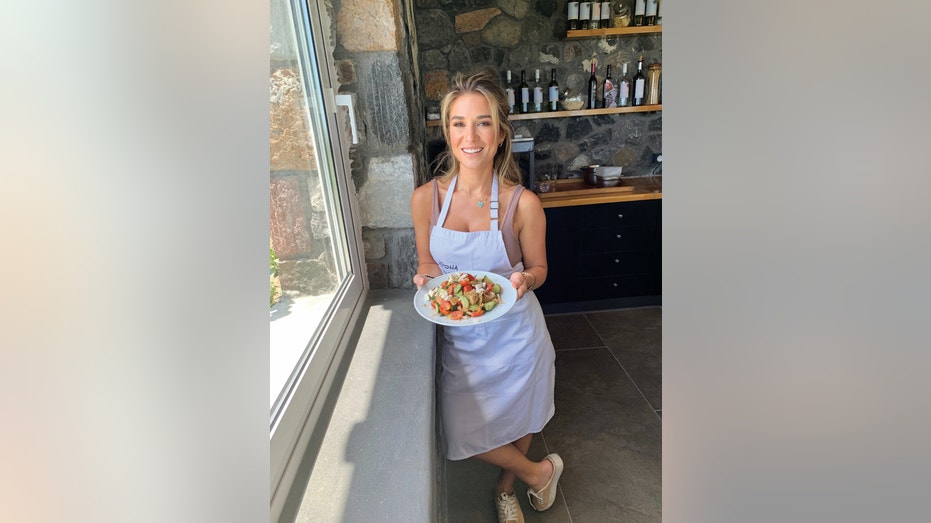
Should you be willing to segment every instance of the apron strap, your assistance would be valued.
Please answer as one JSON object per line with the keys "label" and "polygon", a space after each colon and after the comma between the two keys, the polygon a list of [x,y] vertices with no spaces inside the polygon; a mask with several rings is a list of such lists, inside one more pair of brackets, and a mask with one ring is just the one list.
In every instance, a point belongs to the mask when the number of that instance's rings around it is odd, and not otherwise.
{"label": "apron strap", "polygon": [[498,181],[496,172],[493,172],[493,181],[490,199],[490,215],[491,219],[490,226],[491,231],[498,231]]}
{"label": "apron strap", "polygon": [[446,217],[449,209],[452,196],[455,190],[456,180],[457,182],[457,176],[454,176],[451,181],[447,191],[441,211],[438,219],[436,225],[442,227],[445,222]]}

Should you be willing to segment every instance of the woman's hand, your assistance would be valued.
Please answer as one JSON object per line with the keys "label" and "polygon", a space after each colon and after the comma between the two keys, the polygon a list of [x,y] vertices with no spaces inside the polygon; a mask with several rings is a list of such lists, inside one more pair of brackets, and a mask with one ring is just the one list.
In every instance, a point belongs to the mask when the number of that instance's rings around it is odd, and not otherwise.
{"label": "woman's hand", "polygon": [[421,274],[415,274],[413,277],[413,282],[416,286],[418,290],[424,286],[428,282],[436,276]]}
{"label": "woman's hand", "polygon": [[535,278],[532,273],[524,272],[518,272],[511,274],[509,279],[512,285],[517,291],[517,300],[521,299],[525,293],[533,289],[535,285]]}

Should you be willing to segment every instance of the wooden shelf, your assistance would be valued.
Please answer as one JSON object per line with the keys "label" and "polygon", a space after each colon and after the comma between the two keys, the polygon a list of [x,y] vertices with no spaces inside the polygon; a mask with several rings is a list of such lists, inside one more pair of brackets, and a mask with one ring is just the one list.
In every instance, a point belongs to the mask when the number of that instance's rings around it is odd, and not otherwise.
{"label": "wooden shelf", "polygon": [[[645,112],[662,112],[662,104],[651,105],[633,106],[613,108],[591,109],[585,109],[569,111],[539,112],[541,113],[521,113],[509,115],[509,120],[513,121],[522,120],[530,120],[584,116],[592,116],[612,114],[634,113]],[[426,127],[435,127],[441,125],[441,120],[426,120]]]}
{"label": "wooden shelf", "polygon": [[634,177],[622,178],[621,185],[614,187],[606,187],[600,188],[585,184],[581,179],[564,179],[556,180],[554,191],[537,194],[541,201],[542,207],[547,208],[620,202],[655,199],[662,199],[662,175],[653,177]]}
{"label": "wooden shelf", "polygon": [[612,36],[620,36],[644,34],[653,34],[662,32],[662,25],[654,25],[652,26],[622,27],[623,28],[607,28],[583,30],[568,30],[565,39],[581,39],[597,37]]}

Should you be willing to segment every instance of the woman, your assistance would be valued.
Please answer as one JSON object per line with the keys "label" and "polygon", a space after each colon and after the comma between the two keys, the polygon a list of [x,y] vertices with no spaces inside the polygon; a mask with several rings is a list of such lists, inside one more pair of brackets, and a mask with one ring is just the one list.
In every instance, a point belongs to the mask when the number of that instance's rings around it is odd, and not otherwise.
{"label": "woman", "polygon": [[413,281],[419,289],[434,275],[471,270],[493,272],[509,278],[517,294],[517,302],[502,318],[482,324],[444,329],[440,399],[448,459],[459,460],[473,456],[502,468],[495,493],[499,522],[524,522],[514,485],[515,477],[527,484],[531,506],[538,511],[552,507],[564,463],[555,452],[536,463],[526,457],[534,433],[541,431],[554,413],[555,354],[540,305],[532,291],[546,281],[545,217],[539,198],[521,185],[521,175],[511,152],[511,130],[506,96],[491,74],[479,73],[468,76],[457,75],[440,108],[447,148],[444,154],[445,166],[442,176],[414,190],[411,203],[419,265]]}

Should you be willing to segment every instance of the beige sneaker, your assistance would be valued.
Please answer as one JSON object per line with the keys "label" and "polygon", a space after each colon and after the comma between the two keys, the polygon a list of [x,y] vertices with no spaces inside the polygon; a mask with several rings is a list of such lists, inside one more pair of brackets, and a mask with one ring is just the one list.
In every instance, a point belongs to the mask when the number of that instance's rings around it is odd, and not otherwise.
{"label": "beige sneaker", "polygon": [[547,484],[539,491],[535,491],[529,487],[527,492],[531,506],[538,511],[543,511],[549,509],[553,504],[556,498],[557,486],[558,481],[564,468],[563,462],[558,454],[552,453],[543,458],[549,460],[553,463],[554,471]]}
{"label": "beige sneaker", "polygon": [[509,494],[505,493],[501,493],[496,499],[497,514],[499,523],[524,523],[524,519],[517,497],[514,493]]}

